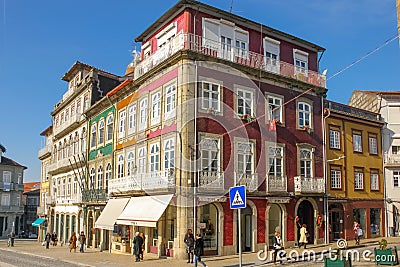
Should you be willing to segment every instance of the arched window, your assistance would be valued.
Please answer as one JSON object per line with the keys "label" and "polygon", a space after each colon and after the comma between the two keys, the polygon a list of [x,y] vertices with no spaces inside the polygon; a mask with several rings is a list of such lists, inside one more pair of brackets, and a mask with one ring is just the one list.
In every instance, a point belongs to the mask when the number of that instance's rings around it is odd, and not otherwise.
{"label": "arched window", "polygon": [[97,189],[102,189],[103,187],[103,170],[102,166],[99,166],[97,176]]}
{"label": "arched window", "polygon": [[105,187],[107,190],[108,186],[108,182],[111,178],[112,171],[111,166],[111,165],[109,162],[106,168],[105,179]]}
{"label": "arched window", "polygon": [[96,135],[97,135],[96,131],[97,127],[96,129],[96,124],[93,124],[91,130],[91,144],[90,142],[91,146],[90,144],[91,148],[92,148],[96,146]]}
{"label": "arched window", "polygon": [[129,176],[133,174],[134,168],[134,152],[129,152],[127,159],[127,175]]}
{"label": "arched window", "polygon": [[99,127],[98,132],[99,130],[98,139],[98,144],[103,144],[104,142],[104,120],[101,120],[99,123]]}
{"label": "arched window", "polygon": [[150,148],[150,172],[155,172],[159,170],[159,145],[157,142],[156,144],[152,144]]}
{"label": "arched window", "polygon": [[122,155],[121,154],[118,158],[118,164],[117,177],[120,178],[124,177],[124,156]]}
{"label": "arched window", "polygon": [[174,139],[169,139],[164,142],[164,170],[174,169]]}
{"label": "arched window", "polygon": [[113,134],[113,116],[114,115],[110,114],[107,119],[107,137],[106,141],[108,141],[112,140]]}
{"label": "arched window", "polygon": [[90,183],[89,187],[92,189],[94,189],[94,187],[95,181],[94,183],[95,177],[95,170],[93,167],[90,172]]}
{"label": "arched window", "polygon": [[298,126],[299,128],[306,127],[312,127],[311,121],[312,119],[312,109],[310,104],[303,102],[299,102],[298,105]]}
{"label": "arched window", "polygon": [[138,149],[138,159],[137,163],[138,169],[138,173],[145,173],[146,171],[146,148],[144,147]]}

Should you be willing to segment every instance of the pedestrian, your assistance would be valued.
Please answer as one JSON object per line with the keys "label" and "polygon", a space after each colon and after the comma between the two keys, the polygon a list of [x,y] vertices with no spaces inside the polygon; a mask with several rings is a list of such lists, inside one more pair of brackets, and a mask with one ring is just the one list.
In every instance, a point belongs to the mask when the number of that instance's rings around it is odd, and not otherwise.
{"label": "pedestrian", "polygon": [[363,232],[360,224],[356,221],[354,221],[353,225],[354,237],[356,244],[357,245],[361,244],[360,243],[360,238],[363,234]]}
{"label": "pedestrian", "polygon": [[307,226],[306,224],[302,224],[302,227],[300,229],[300,234],[299,245],[299,249],[302,246],[304,246],[304,249],[306,249],[306,245],[308,242],[307,236],[308,236]]}
{"label": "pedestrian", "polygon": [[194,247],[194,267],[197,267],[197,262],[201,263],[204,267],[208,267],[207,266],[202,260],[201,257],[203,256],[204,252],[204,246],[203,241],[200,235],[201,234],[196,234],[195,242]]}
{"label": "pedestrian", "polygon": [[51,236],[52,241],[53,245],[53,246],[57,246],[57,241],[58,241],[56,232],[54,231],[52,235]]}
{"label": "pedestrian", "polygon": [[144,258],[143,255],[144,257],[145,245],[145,236],[143,232],[140,232],[139,235],[142,239],[142,247],[140,255],[140,260],[144,261],[143,260]]}
{"label": "pedestrian", "polygon": [[51,234],[48,232],[46,235],[45,239],[46,245],[46,249],[49,249],[49,247],[51,239]]}
{"label": "pedestrian", "polygon": [[69,243],[70,253],[73,249],[76,254],[77,240],[76,233],[74,232],[73,232],[69,240],[70,245]]}
{"label": "pedestrian", "polygon": [[193,259],[194,255],[193,256],[194,247],[195,239],[194,241],[194,236],[192,232],[192,229],[188,229],[186,234],[184,238],[184,242],[186,246],[186,252],[188,256],[187,264],[188,263],[193,263]]}
{"label": "pedestrian", "polygon": [[[278,254],[280,254],[280,251],[284,250],[283,243],[280,234],[280,232],[275,232],[274,236],[273,237],[273,260],[274,264],[276,263],[276,259]],[[281,264],[282,262],[281,255],[285,254],[284,253],[280,255],[279,260]]]}
{"label": "pedestrian", "polygon": [[133,250],[135,257],[136,255],[136,260],[134,261],[139,262],[140,260],[140,256],[142,248],[143,243],[143,239],[140,237],[139,232],[136,232],[135,237],[133,241]]}
{"label": "pedestrian", "polygon": [[8,239],[9,246],[12,245],[10,246],[14,246],[15,233],[12,231],[10,231],[9,235],[8,233],[9,241]]}
{"label": "pedestrian", "polygon": [[78,240],[80,243],[80,253],[84,253],[84,247],[86,243],[86,237],[83,231],[81,231],[81,235],[80,233]]}

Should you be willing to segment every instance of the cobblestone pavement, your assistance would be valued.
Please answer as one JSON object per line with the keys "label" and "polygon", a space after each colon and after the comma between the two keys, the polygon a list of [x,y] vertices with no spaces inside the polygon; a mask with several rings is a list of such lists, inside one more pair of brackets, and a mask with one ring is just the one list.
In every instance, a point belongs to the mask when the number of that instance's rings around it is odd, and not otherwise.
{"label": "cobblestone pavement", "polygon": [[[155,254],[145,254],[145,261],[135,264],[133,255],[115,254],[111,254],[106,251],[101,252],[97,249],[87,249],[85,253],[74,252],[70,253],[68,247],[64,246],[51,247],[47,249],[35,240],[27,240],[15,239],[15,247],[7,247],[7,240],[0,240],[0,251],[12,251],[29,255],[34,255],[45,258],[51,258],[60,262],[74,263],[83,266],[114,267],[129,267],[139,265],[144,267],[167,266],[181,267],[194,266],[191,264],[187,264],[185,260],[180,260],[169,258],[158,259]],[[203,259],[209,267],[234,267],[239,265],[238,255],[233,255],[229,256],[222,256],[204,257]],[[244,253],[242,258],[243,266],[263,266],[274,265],[267,260],[259,259],[257,253]],[[318,254],[325,250],[336,249],[336,243],[326,245],[309,245],[307,249],[312,250]],[[377,247],[380,238],[374,238],[376,239],[363,240],[360,247],[354,249],[370,248]],[[323,263],[307,262],[301,262],[297,263],[290,263],[291,266],[323,266]],[[393,238],[387,238],[390,245],[396,245],[400,246],[400,236]],[[285,252],[297,251],[301,255],[303,249],[293,248],[287,248]],[[355,263],[355,266],[370,265],[369,263]],[[348,241],[349,247],[354,247],[354,241]],[[263,253],[259,255],[263,258]],[[23,267],[27,267],[25,264]]]}

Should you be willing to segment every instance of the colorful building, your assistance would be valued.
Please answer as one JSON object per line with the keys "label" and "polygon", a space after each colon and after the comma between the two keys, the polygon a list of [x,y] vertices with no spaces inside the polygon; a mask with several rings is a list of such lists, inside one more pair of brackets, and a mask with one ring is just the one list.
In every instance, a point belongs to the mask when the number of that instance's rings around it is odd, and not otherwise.
{"label": "colorful building", "polygon": [[329,240],[333,241],[342,238],[349,240],[354,238],[353,224],[354,220],[359,223],[364,231],[364,238],[368,238],[380,236],[385,236],[384,187],[384,177],[382,167],[382,128],[384,124],[379,114],[330,101],[324,101],[324,117],[326,138],[326,165],[329,220]]}

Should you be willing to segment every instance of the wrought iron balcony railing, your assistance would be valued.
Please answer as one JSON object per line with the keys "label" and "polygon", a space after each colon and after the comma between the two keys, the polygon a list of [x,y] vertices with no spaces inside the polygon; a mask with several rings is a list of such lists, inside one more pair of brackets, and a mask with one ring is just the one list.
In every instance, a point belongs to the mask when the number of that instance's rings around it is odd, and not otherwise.
{"label": "wrought iron balcony railing", "polygon": [[82,202],[85,203],[91,203],[106,202],[108,199],[107,190],[105,189],[87,189],[82,191]]}
{"label": "wrought iron balcony railing", "polygon": [[148,57],[139,62],[135,68],[135,79],[136,79],[143,75],[180,50],[188,50],[209,56],[226,60],[257,69],[302,81],[317,86],[326,87],[326,76],[314,71],[297,67],[289,63],[269,58],[264,55],[238,48],[233,46],[229,46],[223,43],[210,40],[198,35],[180,33]]}
{"label": "wrought iron balcony railing", "polygon": [[224,190],[224,175],[222,172],[212,171],[200,171],[199,173],[198,186],[197,190],[200,192],[210,192],[217,191],[219,192]]}
{"label": "wrought iron balcony railing", "polygon": [[266,188],[266,192],[269,193],[274,193],[287,192],[287,177],[285,176],[278,176],[268,175],[267,177]]}
{"label": "wrought iron balcony railing", "polygon": [[247,191],[252,192],[256,191],[258,188],[258,177],[257,173],[253,173],[249,174],[245,173],[240,174],[235,172],[234,177],[234,185],[238,186],[241,185],[245,185],[247,190]]}
{"label": "wrought iron balcony railing", "polygon": [[388,165],[400,165],[400,154],[394,154],[388,153],[384,155],[384,163]]}
{"label": "wrought iron balcony railing", "polygon": [[295,178],[294,176],[295,193],[299,193],[300,194],[304,193],[309,194],[321,194],[325,193],[325,182],[323,177],[310,177],[312,178],[297,176]]}

